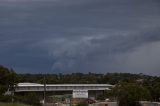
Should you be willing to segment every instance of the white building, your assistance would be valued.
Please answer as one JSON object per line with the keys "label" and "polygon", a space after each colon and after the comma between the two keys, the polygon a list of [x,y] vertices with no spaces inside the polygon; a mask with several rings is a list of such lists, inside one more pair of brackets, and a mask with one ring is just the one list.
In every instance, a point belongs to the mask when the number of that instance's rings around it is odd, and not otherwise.
{"label": "white building", "polygon": [[63,94],[64,92],[71,93],[72,93],[74,99],[75,98],[84,98],[95,97],[101,93],[106,90],[110,90],[113,86],[114,85],[106,84],[47,84],[44,86],[43,84],[31,83],[21,83],[17,84],[17,85],[15,89],[15,93],[22,93],[26,92],[24,93],[31,92],[44,92],[44,90],[47,92],[53,92],[58,94],[59,93]]}

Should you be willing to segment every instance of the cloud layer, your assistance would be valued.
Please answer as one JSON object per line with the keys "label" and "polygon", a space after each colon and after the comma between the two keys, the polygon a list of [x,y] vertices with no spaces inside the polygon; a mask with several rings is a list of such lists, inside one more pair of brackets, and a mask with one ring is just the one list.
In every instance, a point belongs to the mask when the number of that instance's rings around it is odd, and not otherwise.
{"label": "cloud layer", "polygon": [[160,2],[156,0],[87,0],[18,0],[0,0],[0,64],[2,64],[13,68],[21,73],[26,72],[38,73],[53,72],[59,73],[60,72],[66,73],[73,72],[95,72],[99,73],[114,72],[121,72],[144,73],[154,75],[160,74],[159,70],[160,68],[158,63],[160,60],[159,56],[160,32],[159,33],[160,25]]}

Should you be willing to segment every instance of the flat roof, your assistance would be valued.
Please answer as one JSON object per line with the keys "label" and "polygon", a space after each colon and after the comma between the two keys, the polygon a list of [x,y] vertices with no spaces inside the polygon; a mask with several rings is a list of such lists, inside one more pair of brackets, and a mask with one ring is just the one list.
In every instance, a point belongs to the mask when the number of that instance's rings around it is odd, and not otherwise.
{"label": "flat roof", "polygon": [[[111,87],[114,85],[108,84],[46,84],[46,86],[104,86]],[[43,84],[33,83],[18,83],[17,85],[18,87],[29,86],[45,86]]]}

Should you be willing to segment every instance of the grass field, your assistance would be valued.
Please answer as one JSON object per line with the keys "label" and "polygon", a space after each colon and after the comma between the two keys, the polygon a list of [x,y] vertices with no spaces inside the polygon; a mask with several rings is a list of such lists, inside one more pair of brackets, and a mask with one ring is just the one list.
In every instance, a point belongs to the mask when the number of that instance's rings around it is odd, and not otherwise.
{"label": "grass field", "polygon": [[0,103],[0,106],[30,106],[28,105],[17,103]]}

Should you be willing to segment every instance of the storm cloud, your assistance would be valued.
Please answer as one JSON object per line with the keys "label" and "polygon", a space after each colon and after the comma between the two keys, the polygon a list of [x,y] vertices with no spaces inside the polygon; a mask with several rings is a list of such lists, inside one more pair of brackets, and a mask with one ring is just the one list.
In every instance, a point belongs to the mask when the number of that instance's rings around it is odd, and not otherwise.
{"label": "storm cloud", "polygon": [[143,73],[153,75],[160,75],[160,66],[159,64],[160,60],[159,56],[160,50],[160,4],[159,0],[1,0],[0,3],[0,64],[14,68],[17,72],[24,73],[28,72],[35,73],[56,73],[63,72],[61,73],[80,72],[95,72],[99,73],[114,72],[120,72]]}

